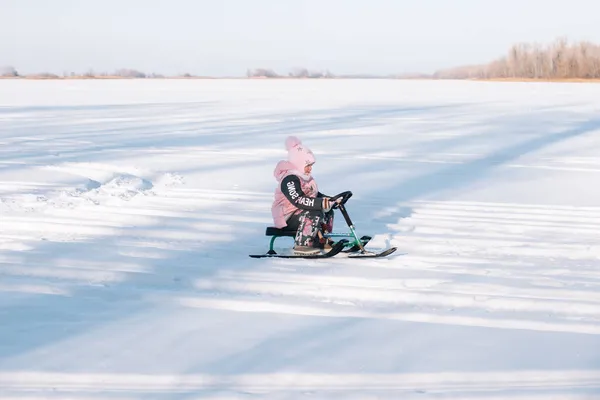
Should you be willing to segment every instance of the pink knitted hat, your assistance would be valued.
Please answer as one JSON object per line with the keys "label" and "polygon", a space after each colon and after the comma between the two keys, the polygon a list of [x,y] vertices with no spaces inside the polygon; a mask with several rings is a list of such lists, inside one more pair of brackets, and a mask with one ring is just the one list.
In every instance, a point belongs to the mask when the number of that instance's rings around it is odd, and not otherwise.
{"label": "pink knitted hat", "polygon": [[297,137],[293,136],[289,136],[285,142],[286,149],[288,152],[288,161],[294,165],[299,171],[304,171],[304,166],[315,163],[315,159],[314,155],[310,149],[303,145],[301,141]]}

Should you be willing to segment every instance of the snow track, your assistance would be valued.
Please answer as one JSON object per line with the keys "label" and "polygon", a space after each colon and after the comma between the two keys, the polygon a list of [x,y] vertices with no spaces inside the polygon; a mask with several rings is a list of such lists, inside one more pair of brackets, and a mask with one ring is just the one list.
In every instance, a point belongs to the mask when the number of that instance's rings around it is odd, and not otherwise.
{"label": "snow track", "polygon": [[[405,81],[125,81],[39,82],[2,80],[0,88],[0,399],[332,399],[599,399],[600,390],[600,191],[596,190],[600,161],[600,103],[596,85],[576,85]],[[374,236],[368,247],[398,246],[398,252],[383,259],[350,260],[341,256],[325,260],[250,259],[247,254],[267,251],[275,162],[284,157],[283,142],[288,134],[298,135],[318,156],[313,172],[323,193],[354,192],[347,207],[359,233]],[[335,230],[346,231],[343,217],[336,215]],[[291,238],[280,238],[276,247],[291,246]]]}
{"label": "snow track", "polygon": [[[182,298],[181,303],[189,306],[227,309],[227,304],[250,311],[285,310],[281,302],[300,309],[309,304],[315,315],[370,317],[503,328],[559,331],[600,334],[600,297],[597,292],[600,285],[600,248],[596,240],[600,233],[591,228],[582,231],[580,226],[593,219],[599,209],[591,207],[579,208],[514,205],[476,202],[417,202],[403,205],[412,208],[412,215],[389,227],[404,232],[393,236],[392,243],[408,250],[409,254],[391,260],[354,262],[350,269],[342,259],[329,262],[342,268],[309,269],[315,273],[300,273],[293,262],[280,262],[280,272],[224,272],[213,278],[196,280],[195,287],[211,295],[207,297]],[[562,232],[561,227],[578,234],[577,241],[555,235]],[[215,292],[219,293],[219,300],[210,300]],[[328,304],[338,305],[329,310]],[[282,267],[290,265],[288,272]],[[237,297],[237,302],[228,300]]]}

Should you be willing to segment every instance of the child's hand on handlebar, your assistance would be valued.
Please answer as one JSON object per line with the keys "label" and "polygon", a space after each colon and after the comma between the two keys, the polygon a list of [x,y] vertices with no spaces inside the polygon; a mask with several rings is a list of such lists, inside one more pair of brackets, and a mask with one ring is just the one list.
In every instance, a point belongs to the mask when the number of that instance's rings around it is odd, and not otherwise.
{"label": "child's hand on handlebar", "polygon": [[337,204],[338,205],[342,203],[343,198],[341,198],[341,197],[333,201],[328,197],[324,197],[323,200],[323,207],[324,211],[328,212],[329,211]]}

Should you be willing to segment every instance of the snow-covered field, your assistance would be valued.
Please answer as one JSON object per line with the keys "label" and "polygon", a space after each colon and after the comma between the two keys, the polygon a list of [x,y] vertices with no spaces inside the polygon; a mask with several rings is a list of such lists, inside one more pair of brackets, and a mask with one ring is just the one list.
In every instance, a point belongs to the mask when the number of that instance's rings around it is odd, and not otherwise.
{"label": "snow-covered field", "polygon": [[[57,81],[0,80],[0,399],[341,399],[600,399],[600,85],[402,81],[249,81],[245,80]],[[319,261],[248,258],[248,254],[267,250],[275,163],[286,156],[283,142],[288,135],[297,135],[318,157],[313,173],[324,193],[354,192],[347,206],[360,235],[375,236],[369,247],[398,246],[398,252],[386,259],[352,260],[341,258]],[[276,242],[280,249],[292,245],[290,237]],[[344,220],[337,214],[336,229],[346,231]]]}

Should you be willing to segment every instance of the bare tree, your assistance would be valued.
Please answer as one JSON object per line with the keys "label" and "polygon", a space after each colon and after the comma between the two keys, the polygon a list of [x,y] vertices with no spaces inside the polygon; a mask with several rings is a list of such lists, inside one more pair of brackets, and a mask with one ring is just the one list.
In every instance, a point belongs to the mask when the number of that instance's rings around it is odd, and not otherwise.
{"label": "bare tree", "polygon": [[583,42],[570,44],[565,37],[560,37],[553,43],[545,47],[539,44],[518,43],[512,46],[505,57],[502,57],[487,64],[475,66],[461,66],[435,72],[434,77],[442,79],[475,79],[512,78],[541,79],[600,79],[600,46],[587,42]]}
{"label": "bare tree", "polygon": [[18,77],[19,75],[17,71],[14,67],[10,66],[0,66],[0,76],[5,77]]}
{"label": "bare tree", "polygon": [[289,74],[290,77],[299,78],[307,78],[311,75],[310,74],[307,68],[294,68]]}
{"label": "bare tree", "polygon": [[[571,44],[566,37],[559,37],[552,43],[545,45],[534,43],[516,43],[509,48],[506,54],[485,64],[475,65],[466,65],[437,71],[428,77],[443,79],[594,79],[600,79],[600,45],[585,41]],[[319,79],[336,77],[328,70],[312,70],[302,67],[298,67],[289,72],[287,76],[293,78]],[[134,69],[119,69],[113,74],[119,77],[130,78],[163,78],[163,74],[153,73],[148,74]],[[247,69],[247,78],[278,78],[282,77],[273,70],[266,68]],[[0,77],[18,77],[20,73],[12,66],[0,67]],[[100,74],[90,69],[80,77],[84,78],[109,77],[113,75],[104,73]],[[74,72],[64,71],[63,76],[78,77]],[[54,74],[37,74],[38,77],[54,77]],[[366,77],[361,75],[347,76],[340,77]],[[185,74],[181,77],[194,77],[190,74]]]}
{"label": "bare tree", "polygon": [[146,74],[137,70],[133,69],[120,69],[115,72],[115,75],[120,77],[127,78],[146,78]]}
{"label": "bare tree", "polygon": [[33,77],[43,79],[57,79],[60,77],[56,74],[47,72],[43,72],[38,74],[33,75]]}
{"label": "bare tree", "polygon": [[252,70],[248,69],[247,72],[247,76],[251,78],[276,78],[280,76],[272,70],[271,69],[261,68],[260,68]]}

